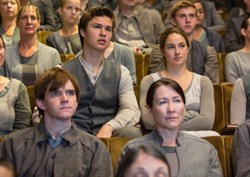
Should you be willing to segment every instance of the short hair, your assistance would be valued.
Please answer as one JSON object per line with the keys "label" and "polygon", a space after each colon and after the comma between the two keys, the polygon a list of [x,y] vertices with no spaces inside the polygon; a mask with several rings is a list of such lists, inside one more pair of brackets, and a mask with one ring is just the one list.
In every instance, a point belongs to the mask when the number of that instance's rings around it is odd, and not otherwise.
{"label": "short hair", "polygon": [[29,2],[28,1],[25,5],[21,6],[21,7],[18,12],[16,21],[19,21],[21,16],[25,10],[30,8],[34,9],[38,20],[40,20],[40,15],[39,10],[37,6],[33,5]]}
{"label": "short hair", "polygon": [[4,40],[1,34],[0,33],[0,37],[2,41],[4,49],[6,49],[5,41]]}
{"label": "short hair", "polygon": [[171,18],[175,18],[175,16],[178,10],[179,11],[181,9],[191,7],[195,9],[196,11],[196,8],[194,4],[194,3],[189,0],[183,0],[176,2],[172,7],[170,10],[170,16]]}
{"label": "short hair", "polygon": [[146,103],[151,109],[153,106],[153,102],[155,94],[157,90],[160,86],[165,86],[170,87],[176,91],[181,97],[184,104],[186,103],[185,96],[184,92],[180,85],[175,81],[171,79],[165,78],[163,78],[157,81],[152,84],[151,85],[148,90],[146,99]]}
{"label": "short hair", "polygon": [[160,48],[163,49],[166,41],[169,35],[174,34],[174,33],[177,34],[181,35],[185,40],[188,47],[190,46],[189,40],[188,39],[186,35],[182,30],[175,27],[168,27],[170,28],[166,28],[161,34],[159,38]]}
{"label": "short hair", "polygon": [[81,35],[80,30],[82,30],[86,31],[87,26],[89,22],[90,21],[95,17],[101,17],[105,16],[110,18],[112,22],[112,30],[114,30],[115,24],[115,17],[111,9],[107,7],[101,6],[95,6],[91,8],[84,11],[83,12],[82,17],[81,15],[80,21],[78,27],[79,32],[80,40],[83,46],[83,37]]}
{"label": "short hair", "polygon": [[16,175],[16,173],[13,165],[5,159],[4,158],[0,158],[0,166],[7,168],[10,172],[11,170],[12,176],[13,177],[17,176]]}
{"label": "short hair", "polygon": [[[74,87],[76,93],[77,101],[79,101],[79,96],[80,92],[79,89],[79,85],[77,79],[67,71],[58,67],[54,67],[45,72],[36,80],[34,88],[35,95],[35,99],[44,100],[46,90],[50,90],[48,91],[50,92],[54,91],[65,85],[68,80],[70,80],[72,83]],[[43,116],[45,112],[38,107],[39,111],[39,114]]]}
{"label": "short hair", "polygon": [[152,156],[164,162],[168,168],[169,175],[170,173],[170,167],[165,155],[162,151],[155,147],[151,146],[140,145],[140,146],[129,148],[121,158],[119,164],[116,175],[116,177],[124,177],[126,172],[128,169],[137,158],[140,154],[144,153]]}

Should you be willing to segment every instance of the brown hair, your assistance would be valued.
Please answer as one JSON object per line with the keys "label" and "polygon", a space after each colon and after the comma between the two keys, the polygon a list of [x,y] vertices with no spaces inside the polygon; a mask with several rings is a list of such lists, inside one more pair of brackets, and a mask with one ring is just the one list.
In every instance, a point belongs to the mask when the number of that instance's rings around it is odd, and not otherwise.
{"label": "brown hair", "polygon": [[180,35],[183,36],[183,37],[185,40],[188,47],[190,46],[189,41],[187,37],[183,31],[175,27],[172,27],[165,29],[160,36],[159,41],[161,50],[162,49],[164,49],[164,46],[167,39],[169,35],[173,34],[175,33]]}
{"label": "brown hair", "polygon": [[170,10],[171,18],[175,18],[175,16],[178,10],[179,11],[181,9],[191,7],[195,9],[196,11],[196,8],[194,4],[194,3],[189,0],[182,0],[177,2],[172,6],[172,8]]}
{"label": "brown hair", "polygon": [[31,8],[34,10],[35,10],[36,14],[38,20],[40,20],[40,15],[39,10],[37,6],[33,5],[29,2],[28,1],[25,5],[20,8],[18,12],[16,21],[19,21],[21,16],[26,9]]}
{"label": "brown hair", "polygon": [[155,93],[160,86],[165,86],[170,87],[176,91],[181,97],[184,104],[186,103],[185,96],[184,92],[180,85],[175,81],[171,79],[165,78],[163,78],[157,81],[152,84],[151,85],[148,90],[146,99],[146,103],[151,109],[153,106],[153,102],[155,94]]}
{"label": "brown hair", "polygon": [[95,6],[89,9],[84,11],[81,17],[78,28],[79,32],[80,39],[82,44],[83,44],[83,38],[80,32],[82,29],[85,31],[89,22],[90,21],[95,17],[101,17],[105,16],[110,18],[112,22],[112,30],[114,29],[115,25],[115,18],[113,13],[111,9],[107,7],[101,6]]}
{"label": "brown hair", "polygon": [[[80,92],[78,82],[76,78],[67,71],[58,67],[54,67],[45,72],[36,80],[34,88],[35,95],[35,99],[44,100],[46,90],[48,90],[50,92],[54,91],[65,85],[68,80],[70,80],[72,83],[75,89],[77,100],[78,102]],[[39,112],[39,114],[43,115],[43,110],[41,110],[38,106]]]}

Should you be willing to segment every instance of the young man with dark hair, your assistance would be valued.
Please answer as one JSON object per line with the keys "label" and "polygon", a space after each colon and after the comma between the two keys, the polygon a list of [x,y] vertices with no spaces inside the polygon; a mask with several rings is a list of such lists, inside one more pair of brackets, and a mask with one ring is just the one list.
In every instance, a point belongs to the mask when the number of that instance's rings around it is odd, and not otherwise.
{"label": "young man with dark hair", "polygon": [[75,59],[68,62],[64,63],[63,68],[67,70],[77,78],[80,85],[80,98],[77,110],[73,118],[78,127],[83,130],[97,136],[99,138],[107,138],[112,136],[135,137],[141,136],[141,130],[134,126],[139,122],[140,116],[140,112],[136,98],[133,89],[133,83],[127,68],[121,65],[111,62],[104,57],[105,51],[110,42],[115,24],[114,16],[111,10],[106,7],[97,6],[83,12],[79,25],[79,32],[83,48],[82,52],[78,53]]}
{"label": "young man with dark hair", "polygon": [[36,82],[34,89],[36,101],[39,111],[43,118],[37,126],[21,130],[7,136],[1,145],[1,156],[11,163],[15,168],[18,177],[44,176],[49,177],[60,177],[64,176],[71,177],[81,176],[96,177],[102,176],[112,177],[113,175],[111,160],[108,152],[104,144],[93,136],[86,133],[78,129],[72,121],[72,115],[74,114],[78,104],[79,96],[79,86],[76,79],[68,72],[59,68],[52,68],[40,76]]}

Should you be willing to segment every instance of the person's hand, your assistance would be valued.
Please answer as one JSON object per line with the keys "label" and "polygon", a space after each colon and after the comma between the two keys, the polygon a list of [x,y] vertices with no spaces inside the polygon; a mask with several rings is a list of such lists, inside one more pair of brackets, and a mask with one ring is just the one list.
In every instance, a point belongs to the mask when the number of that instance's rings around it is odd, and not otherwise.
{"label": "person's hand", "polygon": [[132,49],[135,54],[142,54],[143,53],[141,49],[136,47],[133,47]]}
{"label": "person's hand", "polygon": [[98,138],[110,138],[112,135],[113,128],[109,125],[105,124],[104,124],[99,131],[96,136]]}

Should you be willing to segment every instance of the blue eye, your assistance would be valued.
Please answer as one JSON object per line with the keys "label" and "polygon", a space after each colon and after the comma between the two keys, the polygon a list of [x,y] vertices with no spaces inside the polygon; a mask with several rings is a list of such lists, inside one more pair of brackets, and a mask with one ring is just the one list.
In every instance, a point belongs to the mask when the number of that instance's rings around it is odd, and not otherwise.
{"label": "blue eye", "polygon": [[67,90],[66,93],[67,96],[75,96],[76,92],[75,94],[75,90]]}
{"label": "blue eye", "polygon": [[61,95],[61,92],[57,90],[53,91],[49,94],[53,97],[56,97]]}

